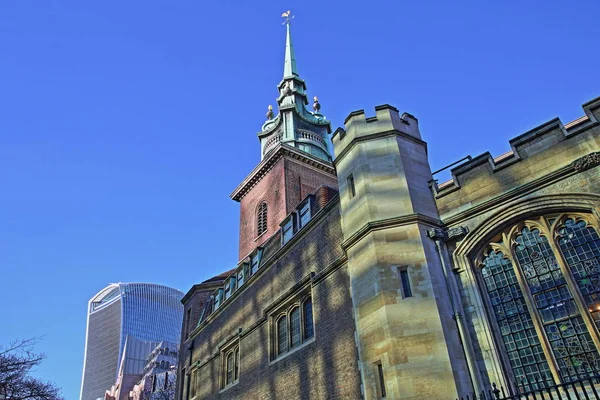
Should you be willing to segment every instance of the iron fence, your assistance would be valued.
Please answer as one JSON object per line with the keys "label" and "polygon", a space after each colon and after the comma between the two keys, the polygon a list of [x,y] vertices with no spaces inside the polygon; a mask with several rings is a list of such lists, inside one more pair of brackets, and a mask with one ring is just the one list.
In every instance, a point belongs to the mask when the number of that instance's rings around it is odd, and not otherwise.
{"label": "iron fence", "polygon": [[537,386],[535,382],[525,382],[517,386],[522,389],[518,392],[513,391],[509,387],[507,391],[502,387],[498,388],[494,382],[491,388],[478,394],[473,394],[461,397],[460,400],[563,400],[600,400],[600,374],[599,376],[587,377],[560,384],[546,385],[544,387],[533,389],[533,387]]}

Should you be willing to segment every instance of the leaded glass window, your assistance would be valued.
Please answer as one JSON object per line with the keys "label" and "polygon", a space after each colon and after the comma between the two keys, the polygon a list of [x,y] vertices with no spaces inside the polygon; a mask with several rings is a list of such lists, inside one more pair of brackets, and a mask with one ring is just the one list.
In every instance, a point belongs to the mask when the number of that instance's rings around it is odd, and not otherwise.
{"label": "leaded glass window", "polygon": [[[582,376],[595,375],[600,372],[600,356],[597,345],[599,337],[600,317],[600,237],[595,227],[597,222],[591,215],[574,214],[570,215],[556,215],[528,220],[503,232],[501,241],[489,244],[492,250],[483,260],[482,274],[490,303],[489,311],[498,323],[500,335],[505,346],[514,376],[520,389],[526,390],[551,385],[554,377],[563,382],[575,381]],[[541,382],[531,385],[521,382]]]}
{"label": "leaded glass window", "polygon": [[287,320],[285,316],[282,316],[277,322],[277,354],[281,354],[287,351],[287,342],[288,344],[287,335]]}
{"label": "leaded glass window", "polygon": [[558,242],[563,255],[582,295],[584,301],[595,322],[597,327],[600,327],[600,238],[595,230],[591,227],[587,227],[585,222],[581,221],[576,223],[573,219],[567,219],[562,227],[558,230],[559,236]]}
{"label": "leaded glass window", "polygon": [[521,234],[516,239],[515,255],[527,281],[546,333],[559,368],[559,372],[564,380],[571,380],[592,371],[593,366],[600,361],[600,357],[589,334],[560,268],[546,237],[540,235],[539,230],[524,228]]}
{"label": "leaded glass window", "polygon": [[515,377],[518,383],[528,380],[538,382],[552,383],[552,376],[534,327],[532,319],[528,311],[511,262],[501,252],[491,252],[484,260],[484,267],[482,271],[485,284],[491,304],[492,311],[499,326],[502,339]]}
{"label": "leaded glass window", "polygon": [[235,361],[234,376],[234,380],[237,381],[239,376],[239,368],[240,358],[239,347],[235,349],[235,355],[234,357]]}
{"label": "leaded glass window", "polygon": [[306,299],[303,305],[303,312],[304,320],[303,318],[304,326],[304,338],[305,340],[313,337],[314,333],[313,320],[312,301],[310,297]]}
{"label": "leaded glass window", "polygon": [[234,352],[230,352],[227,356],[226,363],[226,385],[233,383],[234,375]]}
{"label": "leaded glass window", "polygon": [[300,307],[295,307],[290,313],[290,322],[291,340],[290,347],[292,348],[299,345],[302,341],[301,334]]}

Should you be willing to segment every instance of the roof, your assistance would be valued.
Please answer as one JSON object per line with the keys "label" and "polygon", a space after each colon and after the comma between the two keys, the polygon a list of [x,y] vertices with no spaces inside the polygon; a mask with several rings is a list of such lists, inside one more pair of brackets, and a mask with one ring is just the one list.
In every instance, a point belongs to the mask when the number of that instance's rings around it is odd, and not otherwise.
{"label": "roof", "polygon": [[202,284],[205,283],[215,282],[224,280],[229,276],[235,273],[236,269],[237,268],[233,268],[233,269],[227,271],[208,279],[202,282]]}

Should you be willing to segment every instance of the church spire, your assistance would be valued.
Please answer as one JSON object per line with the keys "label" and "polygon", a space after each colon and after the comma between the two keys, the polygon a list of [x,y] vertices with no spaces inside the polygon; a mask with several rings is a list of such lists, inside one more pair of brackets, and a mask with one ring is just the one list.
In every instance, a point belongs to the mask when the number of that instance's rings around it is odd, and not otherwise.
{"label": "church spire", "polygon": [[285,22],[287,31],[286,40],[285,54],[284,71],[283,78],[289,78],[294,76],[298,76],[297,68],[293,46],[291,38],[290,25],[290,20],[294,17],[290,15],[290,11],[285,12],[281,15],[286,18]]}
{"label": "church spire", "polygon": [[306,107],[309,103],[307,98],[305,82],[300,78],[297,70],[294,50],[292,42],[290,29],[291,11],[282,13],[286,27],[286,40],[283,78],[277,86],[279,93],[277,104],[279,111],[276,117],[271,106],[266,115],[267,119],[258,135],[261,145],[261,154],[262,158],[282,145],[292,147],[326,161],[331,161],[328,135],[331,131],[330,123],[320,112],[321,106],[316,96],[313,106],[313,111],[309,111]]}

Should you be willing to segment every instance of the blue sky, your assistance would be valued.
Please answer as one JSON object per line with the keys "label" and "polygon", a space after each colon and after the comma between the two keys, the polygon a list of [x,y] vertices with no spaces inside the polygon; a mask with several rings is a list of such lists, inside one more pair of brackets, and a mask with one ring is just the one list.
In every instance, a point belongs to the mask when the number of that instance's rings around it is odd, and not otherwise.
{"label": "blue sky", "polygon": [[469,154],[474,156],[489,150],[494,156],[509,150],[508,140],[558,115],[565,123],[582,115],[581,104],[600,95],[598,39],[600,7],[598,0],[485,2],[479,1],[224,1],[64,1],[5,0],[0,3],[0,262],[2,278],[0,344],[16,338],[45,335],[38,348],[49,356],[36,373],[61,385],[66,399],[78,399],[83,359],[87,300],[111,281],[150,281],[188,290],[191,285],[232,267],[237,262],[238,205],[228,196],[260,159],[257,136],[269,104],[276,104],[276,85],[282,77],[285,33],[279,14],[290,8],[296,16],[292,30],[300,76],[306,80],[310,97],[317,94],[334,130],[351,111],[364,108],[369,117],[377,104],[389,103],[418,117],[423,137],[429,144],[430,165],[435,170]]}

